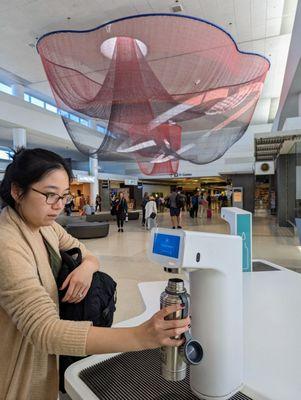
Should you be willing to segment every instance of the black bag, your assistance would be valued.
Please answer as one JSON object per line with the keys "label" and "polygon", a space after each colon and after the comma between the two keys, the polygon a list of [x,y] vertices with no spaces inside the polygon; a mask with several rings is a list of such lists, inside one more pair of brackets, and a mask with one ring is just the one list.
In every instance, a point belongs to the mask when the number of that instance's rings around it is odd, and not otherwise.
{"label": "black bag", "polygon": [[181,194],[177,194],[176,199],[175,198],[177,208],[183,208],[185,205],[185,196]]}
{"label": "black bag", "polygon": [[[93,321],[93,326],[104,327],[110,327],[113,322],[113,316],[116,309],[116,290],[117,284],[111,277],[103,272],[98,271],[93,274],[92,283],[86,296],[82,301],[76,304],[61,301],[65,295],[67,288],[63,291],[59,291],[60,318],[65,320],[86,321]],[[61,253],[62,261],[62,266],[57,279],[57,285],[59,289],[67,277],[75,268],[81,264],[82,260],[81,250],[77,247]],[[73,363],[86,357],[64,356],[59,356],[59,377],[60,375],[59,388],[65,394],[64,381],[64,374],[67,368]]]}
{"label": "black bag", "polygon": [[157,214],[154,212],[152,212],[149,217],[152,219],[155,219]]}
{"label": "black bag", "polygon": [[112,216],[116,215],[116,207],[114,206],[112,207],[110,212]]}

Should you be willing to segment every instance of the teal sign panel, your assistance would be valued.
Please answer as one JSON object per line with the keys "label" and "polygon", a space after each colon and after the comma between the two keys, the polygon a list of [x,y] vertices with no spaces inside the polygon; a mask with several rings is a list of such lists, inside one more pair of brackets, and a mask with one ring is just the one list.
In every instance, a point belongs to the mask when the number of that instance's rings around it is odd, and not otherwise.
{"label": "teal sign panel", "polygon": [[250,272],[251,270],[252,261],[251,246],[251,214],[238,214],[237,217],[237,235],[241,236],[242,238],[242,245],[243,263],[242,261],[243,268],[243,272]]}

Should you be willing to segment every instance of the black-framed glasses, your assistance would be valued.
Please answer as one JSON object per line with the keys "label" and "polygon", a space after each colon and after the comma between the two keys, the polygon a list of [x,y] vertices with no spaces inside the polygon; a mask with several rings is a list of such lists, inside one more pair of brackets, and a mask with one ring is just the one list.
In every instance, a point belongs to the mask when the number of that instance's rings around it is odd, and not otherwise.
{"label": "black-framed glasses", "polygon": [[52,192],[45,193],[33,188],[30,189],[46,197],[46,203],[50,205],[52,205],[57,204],[59,200],[62,200],[63,204],[66,204],[67,200],[71,199],[73,197],[69,193],[62,196],[59,195],[55,193],[50,193]]}

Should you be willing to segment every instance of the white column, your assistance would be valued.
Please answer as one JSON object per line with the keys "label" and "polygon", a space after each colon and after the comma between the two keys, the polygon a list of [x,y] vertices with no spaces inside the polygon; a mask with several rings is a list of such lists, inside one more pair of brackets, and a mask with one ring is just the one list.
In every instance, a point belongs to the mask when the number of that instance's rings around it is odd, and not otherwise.
{"label": "white column", "polygon": [[88,123],[89,128],[96,130],[97,129],[96,125],[96,121],[92,119],[90,119],[89,118]]}
{"label": "white column", "polygon": [[14,150],[16,150],[21,147],[25,147],[26,149],[26,129],[24,128],[13,128],[13,146]]}
{"label": "white column", "polygon": [[17,96],[15,97],[19,97],[23,99],[24,99],[24,86],[23,86],[19,84],[14,84],[11,86],[12,90],[12,95]]}
{"label": "white column", "polygon": [[298,116],[301,117],[301,93],[299,93],[298,96]]}
{"label": "white column", "polygon": [[95,178],[94,183],[91,183],[90,186],[90,201],[91,205],[95,205],[95,199],[99,189],[98,178],[98,160],[97,156],[94,156],[89,158],[89,174]]}

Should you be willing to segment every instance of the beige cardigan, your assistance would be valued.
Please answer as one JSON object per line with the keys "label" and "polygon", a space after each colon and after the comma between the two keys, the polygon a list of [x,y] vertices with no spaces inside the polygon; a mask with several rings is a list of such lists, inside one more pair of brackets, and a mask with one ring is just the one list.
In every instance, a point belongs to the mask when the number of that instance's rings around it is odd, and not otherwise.
{"label": "beige cardigan", "polygon": [[[57,355],[61,354],[72,355],[85,355],[87,333],[91,322],[60,321],[58,313],[58,300],[56,284],[48,260],[44,257],[42,249],[35,242],[33,234],[15,211],[9,207],[5,207],[0,216],[0,400],[57,400],[58,392]],[[84,258],[88,253],[84,246],[76,239],[71,236],[56,222],[51,226],[41,228],[42,235],[57,252],[75,247],[80,247]]]}

